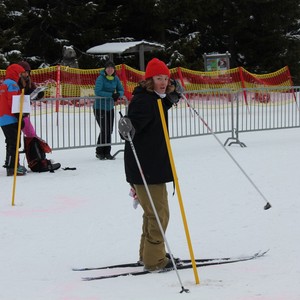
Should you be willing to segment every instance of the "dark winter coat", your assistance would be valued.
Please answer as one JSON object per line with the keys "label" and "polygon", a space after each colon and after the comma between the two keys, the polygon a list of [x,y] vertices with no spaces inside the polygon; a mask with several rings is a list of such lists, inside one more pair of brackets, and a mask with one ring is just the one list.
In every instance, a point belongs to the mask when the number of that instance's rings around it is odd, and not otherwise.
{"label": "dark winter coat", "polygon": [[[145,177],[147,184],[159,184],[173,181],[173,177],[168,153],[165,139],[157,100],[160,98],[155,92],[149,92],[145,89],[141,87],[137,87],[134,92],[134,96],[131,101],[128,108],[128,115],[136,131],[133,139],[133,143]],[[125,146],[125,155],[124,153],[126,180],[132,184],[143,184],[143,182],[131,147],[128,141],[126,141]],[[166,122],[168,122],[168,109],[170,109],[172,105],[165,97],[162,101]]]}

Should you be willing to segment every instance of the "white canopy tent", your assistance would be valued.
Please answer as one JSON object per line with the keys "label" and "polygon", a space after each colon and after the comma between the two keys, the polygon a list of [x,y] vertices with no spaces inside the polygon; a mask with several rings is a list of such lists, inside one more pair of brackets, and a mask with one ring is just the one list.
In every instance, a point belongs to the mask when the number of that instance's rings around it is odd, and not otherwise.
{"label": "white canopy tent", "polygon": [[144,51],[163,50],[164,46],[160,44],[148,42],[143,40],[142,41],[124,42],[118,42],[106,43],[101,45],[95,46],[87,50],[86,52],[92,54],[108,54],[111,61],[112,60],[113,62],[113,54],[123,54],[134,53],[138,52],[139,56],[140,70],[145,71]]}

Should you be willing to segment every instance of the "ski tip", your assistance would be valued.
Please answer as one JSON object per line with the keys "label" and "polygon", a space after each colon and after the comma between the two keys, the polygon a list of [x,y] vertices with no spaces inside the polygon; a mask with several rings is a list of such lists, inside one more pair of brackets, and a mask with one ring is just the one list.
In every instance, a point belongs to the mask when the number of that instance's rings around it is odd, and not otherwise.
{"label": "ski tip", "polygon": [[268,249],[263,251],[261,250],[254,254],[255,257],[261,257],[268,253],[270,249]]}
{"label": "ski tip", "polygon": [[269,252],[271,250],[269,249],[266,250],[262,252],[261,251],[261,256],[262,256]]}
{"label": "ski tip", "polygon": [[97,278],[91,277],[82,277],[82,281],[91,281],[96,279]]}
{"label": "ski tip", "polygon": [[91,270],[93,269],[87,268],[83,267],[85,268],[72,268],[72,271],[77,271],[75,272],[82,271],[86,271]]}

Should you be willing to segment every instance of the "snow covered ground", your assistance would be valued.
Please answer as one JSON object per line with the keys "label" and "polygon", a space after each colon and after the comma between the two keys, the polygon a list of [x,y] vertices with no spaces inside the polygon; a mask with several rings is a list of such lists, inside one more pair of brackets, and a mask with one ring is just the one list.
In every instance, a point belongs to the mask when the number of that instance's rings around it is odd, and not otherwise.
{"label": "snow covered ground", "polygon": [[[227,148],[271,203],[273,207],[267,211],[263,209],[265,202],[222,148],[212,136],[206,136],[173,140],[171,142],[194,253],[197,258],[232,256],[254,253],[259,250],[271,249],[266,256],[255,260],[233,264],[198,268],[200,285],[196,285],[193,270],[178,271],[184,286],[190,290],[190,294],[180,294],[181,287],[175,272],[88,282],[81,281],[82,275],[99,275],[99,270],[86,273],[73,272],[71,267],[96,266],[137,261],[142,217],[142,208],[133,209],[128,185],[125,181],[122,152],[115,161],[100,161],[95,158],[93,148],[57,151],[47,156],[62,163],[62,167],[76,167],[76,170],[59,170],[54,173],[30,173],[26,176],[17,178],[15,206],[11,205],[12,199],[13,177],[5,177],[5,168],[0,168],[0,300],[117,300],[121,299],[140,300],[162,299],[167,300],[186,299],[201,300],[300,300],[300,217],[299,180],[300,161],[299,157],[300,149],[299,129],[247,133],[240,135],[240,140],[246,144],[246,149],[235,145]],[[167,238],[174,255],[183,258],[190,258],[176,193],[172,197],[173,187],[171,183],[168,187],[171,218],[167,233]],[[5,150],[3,134],[0,133],[0,158],[3,163]],[[217,135],[224,142],[230,135]],[[122,147],[112,147],[114,152]]]}

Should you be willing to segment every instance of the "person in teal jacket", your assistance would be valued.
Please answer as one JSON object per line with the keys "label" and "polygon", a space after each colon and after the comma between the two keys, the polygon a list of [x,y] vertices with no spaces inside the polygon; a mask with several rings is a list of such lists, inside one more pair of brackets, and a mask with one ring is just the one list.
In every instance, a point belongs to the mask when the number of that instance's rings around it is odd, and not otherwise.
{"label": "person in teal jacket", "polygon": [[116,159],[110,154],[111,148],[111,135],[113,131],[114,117],[114,105],[117,100],[124,95],[124,89],[120,80],[116,74],[115,65],[112,61],[108,61],[105,65],[105,69],[100,71],[100,75],[97,77],[95,85],[95,96],[100,97],[95,99],[93,110],[96,120],[100,128],[100,132],[98,137],[96,151],[96,157],[102,160],[106,159],[111,160]]}

